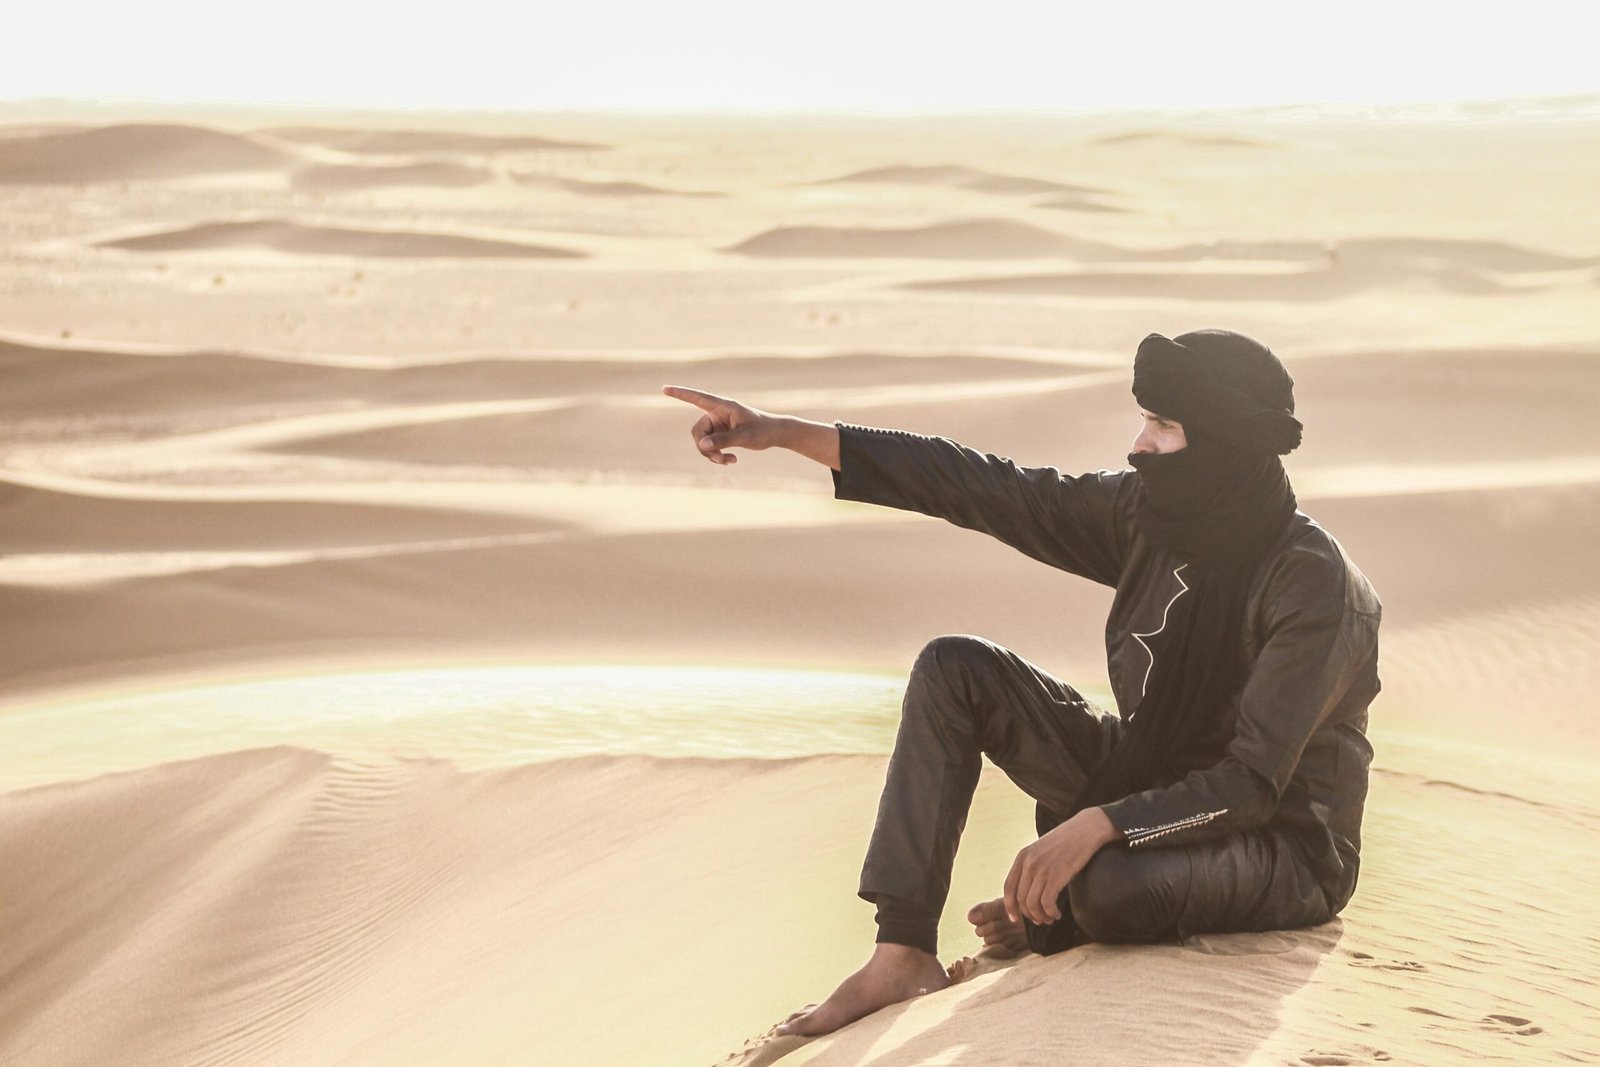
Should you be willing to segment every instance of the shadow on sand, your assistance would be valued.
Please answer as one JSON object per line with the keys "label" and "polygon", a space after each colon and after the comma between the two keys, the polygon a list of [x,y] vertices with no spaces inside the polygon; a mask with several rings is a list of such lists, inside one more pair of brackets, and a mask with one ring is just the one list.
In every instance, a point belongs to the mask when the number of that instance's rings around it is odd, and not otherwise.
{"label": "shadow on sand", "polygon": [[777,1062],[840,1065],[982,1062],[986,1063],[1115,1062],[1121,1067],[1182,1062],[1243,1063],[1277,1029],[1282,1002],[1309,981],[1322,959],[1334,950],[1345,932],[1341,920],[1307,930],[1194,936],[1181,943],[1146,946],[1091,945],[1049,957],[1030,955],[1007,961],[979,955],[962,962],[959,980],[947,989],[887,1008],[823,1038],[781,1037],[769,1032],[722,1061],[723,1067],[756,1067]]}

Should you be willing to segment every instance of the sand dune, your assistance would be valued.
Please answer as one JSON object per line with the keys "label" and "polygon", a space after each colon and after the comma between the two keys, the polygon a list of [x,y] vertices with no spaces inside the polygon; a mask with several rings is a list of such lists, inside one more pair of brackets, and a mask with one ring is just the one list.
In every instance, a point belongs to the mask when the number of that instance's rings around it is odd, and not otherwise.
{"label": "sand dune", "polygon": [[98,246],[148,252],[209,250],[223,248],[258,247],[305,255],[425,258],[522,258],[560,259],[585,257],[587,253],[556,247],[452,233],[308,225],[286,219],[258,219],[201,223],[185,228],[97,242]]}
{"label": "sand dune", "polygon": [[1096,258],[1104,248],[1093,242],[1085,242],[1038,227],[1002,218],[954,221],[904,229],[887,229],[790,226],[768,230],[728,248],[727,252],[754,256],[777,257],[915,257],[965,259],[1061,256],[1076,258]]}
{"label": "sand dune", "polygon": [[90,416],[107,413],[192,412],[220,404],[246,405],[262,403],[321,400],[360,392],[356,383],[369,380],[372,376],[353,368],[241,354],[168,351],[161,354],[57,344],[31,343],[0,338],[0,369],[5,373],[7,389],[0,391],[0,410],[13,420],[64,415]]}
{"label": "sand dune", "polygon": [[[189,663],[258,661],[352,643],[377,648],[540,648],[553,653],[624,649],[642,642],[666,655],[693,657],[711,631],[723,661],[833,662],[902,670],[928,636],[941,632],[982,632],[1072,678],[1103,675],[1104,591],[1048,571],[990,540],[933,522],[893,522],[894,513],[862,507],[858,515],[886,520],[858,526],[826,499],[812,512],[784,506],[782,497],[704,489],[686,532],[647,531],[661,517],[654,504],[684,489],[592,486],[580,496],[520,490],[514,506],[549,519],[595,524],[609,506],[618,533],[600,539],[571,537],[525,544],[396,547],[379,554],[326,554],[269,566],[204,571],[83,588],[4,588],[0,633],[8,649],[5,683],[13,691],[61,681],[84,670],[79,654],[49,642],[48,633],[67,627],[96,652],[96,667],[135,674]],[[1380,589],[1391,634],[1455,626],[1486,614],[1524,611],[1522,662],[1542,641],[1568,647],[1558,627],[1600,616],[1600,580],[1587,565],[1587,522],[1551,522],[1553,516],[1594,515],[1597,497],[1592,486],[1306,501],[1305,508],[1337,534]],[[1504,716],[1503,689],[1528,683],[1514,674],[1500,687],[1480,684],[1503,674],[1503,662],[1469,655],[1454,682],[1462,697],[1449,706],[1453,724],[1472,723],[1483,739],[1515,739],[1521,727]],[[1591,656],[1587,668],[1570,661],[1547,681],[1567,699],[1541,711],[1540,735],[1578,739],[1590,733],[1583,688],[1600,681]],[[736,630],[722,625],[724,605],[696,591],[735,588],[748,603],[785,604],[784,613],[743,615]],[[819,523],[806,529],[734,529],[732,519],[759,527]],[[168,621],[158,633],[136,623],[158,615]],[[524,590],[537,589],[540,611],[530,614]],[[419,486],[411,498],[420,504],[431,491]],[[1016,604],[1040,605],[1019,615]]]}
{"label": "sand dune", "polygon": [[39,487],[0,475],[0,553],[124,553],[162,551],[297,549],[441,539],[561,528],[557,523],[536,523],[530,518],[444,508],[305,500],[208,500],[153,491],[131,498]]}
{"label": "sand dune", "polygon": [[290,179],[292,187],[299,190],[322,192],[340,192],[373,188],[414,186],[453,189],[473,187],[494,180],[493,172],[484,168],[443,161],[427,161],[386,166],[378,165],[349,165],[329,164],[304,167],[295,171]]}
{"label": "sand dune", "polygon": [[495,135],[471,133],[457,130],[351,129],[314,126],[273,126],[256,131],[282,140],[312,144],[354,154],[397,155],[417,153],[482,153],[593,149],[605,146],[583,142],[562,140],[526,135]]}
{"label": "sand dune", "polygon": [[1092,194],[1106,191],[1099,188],[1031,177],[997,173],[962,165],[891,165],[852,172],[842,176],[821,181],[813,184],[852,183],[876,183],[955,187],[996,194],[1073,193]]}
{"label": "sand dune", "polygon": [[272,170],[293,164],[294,155],[253,136],[188,125],[147,123],[114,125],[10,137],[0,141],[0,183],[80,183],[181,177],[192,175]]}
{"label": "sand dune", "polygon": [[1113,271],[965,277],[905,283],[903,289],[1020,296],[1059,296],[1230,301],[1327,301],[1376,290],[1388,292],[1442,292],[1465,297],[1493,296],[1516,291],[1482,272],[1421,264],[1410,268],[1394,265],[1372,265],[1359,269],[1338,265],[1318,268],[1251,272],[1191,271]]}
{"label": "sand dune", "polygon": [[[121,1063],[459,1062],[708,1063],[738,1045],[742,1020],[775,1017],[845,955],[814,923],[844,909],[814,906],[803,925],[795,908],[809,892],[829,892],[860,830],[817,837],[814,815],[764,809],[780,798],[827,797],[830,805],[868,802],[881,762],[868,756],[786,761],[580,759],[466,776],[441,761],[355,762],[297,748],[242,752],[10,795],[0,802],[0,848],[32,859],[0,874],[10,920],[28,931],[0,947],[0,966],[14,978],[1,994],[9,1023],[0,1034],[0,1058],[28,1062],[89,1063],[113,1049]],[[731,892],[759,891],[785,920],[777,936],[763,935],[756,915],[704,928],[700,879],[716,878]],[[606,908],[581,906],[621,878],[634,885],[642,876],[654,888],[628,907],[629,922]],[[781,973],[741,979],[757,940],[788,960]],[[679,1029],[710,994],[727,1014],[714,1023]],[[741,827],[766,841],[739,855],[720,843]],[[704,982],[681,981],[691,943],[694,959],[717,964]],[[806,842],[811,864],[797,864],[777,838],[795,832]],[[623,976],[614,969],[623,931],[636,961]],[[975,836],[999,819],[980,808],[972,821]],[[629,797],[630,816],[620,819],[616,798]],[[603,1002],[591,995],[596,981],[612,991]],[[597,838],[609,843],[602,857],[588,855]]]}
{"label": "sand dune", "polygon": [[[1321,484],[1341,494],[1380,490],[1403,471],[1400,491],[1472,477],[1473,466],[1504,465],[1507,471],[1487,481],[1545,483],[1571,454],[1570,425],[1582,418],[1600,382],[1600,361],[1586,355],[1526,357],[1514,389],[1519,401],[1510,407],[1483,386],[1506,376],[1500,353],[1330,357],[1308,362],[1301,376],[1318,399],[1300,412],[1308,426],[1307,445],[1290,463],[1296,472],[1324,474]],[[833,372],[830,388],[786,389],[776,366],[764,375],[739,366],[713,365],[675,371],[677,376],[773,410],[935,433],[1036,465],[1120,466],[1128,443],[1128,382],[1120,372],[1003,376],[999,365],[986,380],[953,376],[942,389],[935,370],[914,385],[876,386],[858,382],[868,374]],[[434,418],[412,420],[402,427],[349,425],[319,436],[295,434],[272,447],[282,451],[346,457],[403,458],[408,462],[508,464],[533,468],[614,471],[625,477],[654,473],[721,477],[723,472],[686,472],[676,446],[683,435],[682,412],[646,404],[626,393],[591,395],[534,411],[476,414],[467,422]],[[764,456],[737,478],[819,483],[811,466],[787,455]],[[1379,437],[1339,435],[1337,427],[1381,418],[1392,429]],[[1435,385],[1461,400],[1459,406],[1418,405],[1417,396]],[[1463,419],[1484,427],[1470,436],[1458,432]],[[595,425],[612,430],[596,439]],[[338,426],[337,413],[323,423]]]}
{"label": "sand dune", "polygon": [[[340,1063],[355,1060],[425,1064],[524,1058],[544,1062],[710,1063],[810,999],[820,985],[867,953],[871,913],[852,893],[883,764],[877,756],[764,761],[589,757],[467,775],[433,759],[370,761],[280,747],[240,752],[9,794],[0,801],[0,849],[30,861],[0,872],[14,934],[0,947],[7,1025],[0,1044],[8,1060],[89,1063],[113,1048],[122,1062]],[[1594,818],[1381,772],[1374,787],[1371,852],[1359,898],[1342,923],[1303,932],[1196,937],[1178,946],[1095,947],[1065,956],[985,963],[973,977],[822,1040],[780,1039],[735,1055],[729,1063],[914,1063],[978,1041],[990,1063],[1066,1056],[1127,1062],[1435,1062],[1456,1058],[1584,1059],[1600,1042],[1579,978],[1600,964],[1582,923],[1589,901],[1581,870],[1528,842],[1559,839],[1578,853],[1600,845]],[[1013,850],[1029,838],[1028,811],[1009,781],[988,771],[975,802],[951,899],[963,903],[989,893]],[[1111,1027],[1133,986],[1152,1017],[1189,1017],[1187,1027]],[[640,885],[622,922],[598,901],[618,885]],[[977,947],[958,920],[942,932],[953,956]],[[1478,874],[1486,860],[1509,873],[1487,887]],[[761,909],[727,909],[727,899],[761,899]],[[681,979],[691,959],[705,968],[693,983]],[[1078,1005],[1078,1023],[1060,1019],[1061,1003]]]}
{"label": "sand dune", "polygon": [[1032,206],[1039,208],[1094,213],[1118,213],[1127,211],[1128,209],[1093,198],[1085,197],[1068,197],[1038,203]]}
{"label": "sand dune", "polygon": [[1263,148],[1278,147],[1272,142],[1265,139],[1232,135],[1215,135],[1199,134],[1179,129],[1150,129],[1146,130],[1135,130],[1100,136],[1093,139],[1088,143],[1101,146],[1145,145],[1157,147],[1200,148]]}
{"label": "sand dune", "polygon": [[47,134],[56,134],[84,130],[91,127],[80,123],[13,123],[0,126],[0,141],[21,138],[25,139]]}
{"label": "sand dune", "polygon": [[294,358],[245,352],[133,351],[0,339],[0,364],[8,387],[0,393],[0,412],[15,420],[47,415],[187,411],[227,406],[256,407],[266,404],[326,404],[354,400],[388,403],[484,400],[517,396],[610,396],[654,399],[659,386],[675,379],[691,379],[731,391],[814,390],[819,381],[836,390],[871,387],[885,381],[914,377],[922,385],[1036,377],[1044,379],[1100,369],[1060,357],[1054,360],[953,353],[836,352],[740,354],[711,350],[657,358],[617,356],[604,359],[521,357],[420,360],[391,366],[338,363],[310,353]]}
{"label": "sand dune", "polygon": [[560,177],[532,172],[513,172],[512,178],[523,185],[557,188],[580,195],[604,198],[646,196],[713,197],[726,195],[720,192],[676,189],[629,180],[590,180]]}
{"label": "sand dune", "polygon": [[[1600,257],[1569,256],[1504,242],[1409,237],[1308,241],[1218,241],[1161,248],[1126,247],[1075,237],[1005,218],[957,220],[911,228],[787,226],[765,231],[725,250],[756,256],[850,257],[1013,258],[1053,256],[1094,263],[1173,264],[1238,261],[1283,265],[1272,271],[1249,274],[1193,273],[1141,272],[971,280],[971,284],[1003,283],[1018,292],[1026,285],[1073,287],[1132,285],[1154,293],[1162,287],[1177,296],[1196,284],[1217,293],[1244,278],[1261,278],[1264,285],[1283,284],[1273,278],[1325,277],[1324,289],[1358,284],[1348,269],[1358,269],[1368,275],[1361,284],[1391,284],[1408,273],[1436,278],[1464,292],[1483,291],[1493,283],[1483,275],[1575,271],[1600,266]],[[946,287],[965,283],[960,279],[929,284]]]}

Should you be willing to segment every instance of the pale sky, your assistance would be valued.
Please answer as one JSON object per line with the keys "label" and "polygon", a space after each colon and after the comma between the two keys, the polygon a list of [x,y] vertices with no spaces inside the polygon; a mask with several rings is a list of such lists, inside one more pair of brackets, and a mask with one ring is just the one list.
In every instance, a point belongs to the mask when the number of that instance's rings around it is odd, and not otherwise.
{"label": "pale sky", "polygon": [[754,0],[499,2],[460,0],[424,5],[326,0],[159,0],[86,3],[62,0],[21,4],[4,19],[10,45],[0,66],[0,101],[46,97],[462,109],[797,111],[1097,110],[1107,108],[1207,108],[1299,103],[1406,103],[1559,95],[1600,91],[1591,0],[1531,0],[1495,5],[1358,0],[1305,4],[1287,0],[1025,2],[978,0],[961,5],[833,0]]}

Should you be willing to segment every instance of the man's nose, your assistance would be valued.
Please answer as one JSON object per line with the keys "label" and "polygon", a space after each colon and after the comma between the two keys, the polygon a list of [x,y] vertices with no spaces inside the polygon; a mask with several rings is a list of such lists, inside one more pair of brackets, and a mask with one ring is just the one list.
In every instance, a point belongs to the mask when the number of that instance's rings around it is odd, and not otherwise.
{"label": "man's nose", "polygon": [[1148,428],[1142,428],[1135,438],[1132,447],[1133,454],[1154,454],[1154,449],[1152,444],[1148,439]]}

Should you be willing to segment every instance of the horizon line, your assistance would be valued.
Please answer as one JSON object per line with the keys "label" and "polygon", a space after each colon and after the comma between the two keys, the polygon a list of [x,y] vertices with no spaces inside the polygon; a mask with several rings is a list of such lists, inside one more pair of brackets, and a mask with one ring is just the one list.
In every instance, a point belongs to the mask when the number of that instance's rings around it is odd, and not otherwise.
{"label": "horizon line", "polygon": [[1235,118],[1360,117],[1411,112],[1436,117],[1460,111],[1530,109],[1532,113],[1460,117],[1515,118],[1600,118],[1600,89],[1581,92],[1498,97],[1468,97],[1446,100],[1403,100],[1372,102],[1302,100],[1260,104],[1204,106],[1104,105],[1097,107],[1022,106],[945,108],[851,107],[695,107],[597,106],[518,104],[513,105],[405,103],[382,104],[329,101],[286,101],[125,96],[47,96],[0,98],[0,109],[169,109],[199,108],[215,110],[428,115],[459,117],[502,117],[521,115],[657,118],[800,119],[806,118],[911,119],[988,119],[1089,118],[1099,116],[1177,115]]}

